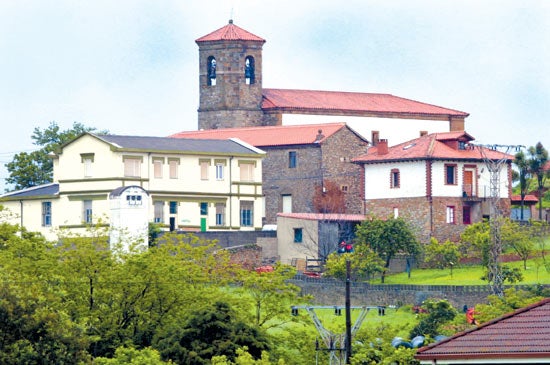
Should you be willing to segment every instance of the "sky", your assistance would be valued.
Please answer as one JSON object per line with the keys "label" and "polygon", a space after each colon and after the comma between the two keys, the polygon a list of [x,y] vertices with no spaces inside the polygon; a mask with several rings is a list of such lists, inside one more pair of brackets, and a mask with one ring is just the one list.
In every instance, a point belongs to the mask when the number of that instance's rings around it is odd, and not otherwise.
{"label": "sky", "polygon": [[198,85],[198,49],[196,39],[226,25],[230,17],[239,26],[267,40],[263,48],[263,87],[386,93],[469,113],[465,127],[478,143],[533,146],[539,141],[550,149],[550,1],[522,0],[447,1],[435,0],[139,0],[0,0],[0,192],[4,191],[8,173],[4,166],[17,153],[37,149],[31,138],[34,128],[46,129],[53,121],[66,130],[76,122],[115,134],[154,136],[166,136],[179,131],[197,129]]}

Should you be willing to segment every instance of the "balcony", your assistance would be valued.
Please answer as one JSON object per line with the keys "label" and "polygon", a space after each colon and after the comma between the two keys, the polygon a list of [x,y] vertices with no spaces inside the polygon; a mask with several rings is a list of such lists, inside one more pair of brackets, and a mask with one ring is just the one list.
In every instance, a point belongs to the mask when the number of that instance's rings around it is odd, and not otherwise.
{"label": "balcony", "polygon": [[481,201],[482,197],[478,196],[476,186],[471,184],[464,184],[462,188],[462,196],[464,201]]}

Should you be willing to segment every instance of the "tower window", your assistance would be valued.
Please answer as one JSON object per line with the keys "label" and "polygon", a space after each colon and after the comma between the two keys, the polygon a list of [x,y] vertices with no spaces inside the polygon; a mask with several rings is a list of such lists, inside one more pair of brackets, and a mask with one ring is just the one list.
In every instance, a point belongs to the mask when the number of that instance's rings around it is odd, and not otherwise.
{"label": "tower window", "polygon": [[255,64],[254,57],[250,56],[247,56],[245,60],[245,72],[244,70],[246,84],[254,84],[255,82]]}
{"label": "tower window", "polygon": [[215,57],[211,56],[209,58],[208,56],[207,69],[207,84],[211,86],[215,86],[216,84],[216,71],[217,65]]}

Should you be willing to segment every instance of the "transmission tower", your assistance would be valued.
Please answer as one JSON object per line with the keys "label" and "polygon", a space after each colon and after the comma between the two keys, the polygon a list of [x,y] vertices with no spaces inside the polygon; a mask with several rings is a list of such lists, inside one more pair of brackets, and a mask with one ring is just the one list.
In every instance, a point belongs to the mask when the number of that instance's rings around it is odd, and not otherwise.
{"label": "transmission tower", "polygon": [[[489,222],[491,243],[490,247],[488,269],[488,278],[493,294],[501,297],[504,293],[502,269],[499,262],[502,251],[502,242],[501,231],[503,220],[502,212],[500,206],[500,182],[501,170],[511,158],[508,153],[512,150],[518,152],[525,146],[517,145],[505,145],[494,144],[490,145],[475,145],[479,150],[490,175],[490,217]],[[497,156],[493,151],[500,152]]]}
{"label": "transmission tower", "polygon": [[[329,351],[329,365],[342,365],[347,363],[346,340],[346,333],[334,333],[326,328],[325,327],[315,312],[316,309],[329,309],[334,310],[335,315],[341,315],[342,309],[347,309],[343,306],[292,306],[291,309],[293,315],[297,315],[299,309],[305,309],[308,313],[314,324],[326,348],[321,348],[318,342],[316,342],[316,352],[323,351]],[[374,309],[378,310],[379,314],[385,309],[385,307],[377,306],[353,306],[349,309],[360,309],[359,315],[351,329],[351,334],[353,337],[359,329],[369,310]]]}

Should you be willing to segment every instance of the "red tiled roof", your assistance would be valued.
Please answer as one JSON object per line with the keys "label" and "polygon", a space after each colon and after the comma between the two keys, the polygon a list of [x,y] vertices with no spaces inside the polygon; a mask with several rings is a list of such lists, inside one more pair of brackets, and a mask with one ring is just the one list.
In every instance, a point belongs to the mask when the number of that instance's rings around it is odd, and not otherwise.
{"label": "red tiled roof", "polygon": [[305,111],[344,112],[357,115],[375,115],[382,116],[386,114],[394,116],[400,113],[403,117],[422,116],[438,117],[447,116],[468,117],[468,113],[424,103],[387,94],[347,92],[281,89],[263,89],[262,110],[267,111],[272,110]]}
{"label": "red tiled roof", "polygon": [[196,43],[212,41],[237,40],[239,40],[265,42],[265,40],[235,25],[232,20],[229,20],[229,23],[223,27],[197,39]]}
{"label": "red tiled roof", "polygon": [[363,221],[367,218],[365,215],[357,214],[353,214],[321,213],[278,213],[277,216],[282,217],[300,219],[308,220],[343,221]]}
{"label": "red tiled roof", "polygon": [[[538,198],[534,195],[530,194],[526,194],[524,198],[524,202],[538,202]],[[511,201],[514,202],[520,203],[521,201],[521,196],[519,195],[512,195],[511,197]]]}
{"label": "red tiled roof", "polygon": [[426,135],[388,148],[388,153],[382,154],[378,154],[378,147],[371,147],[366,154],[355,158],[351,161],[365,163],[376,163],[394,161],[431,159],[472,160],[482,160],[485,156],[492,159],[496,159],[507,158],[512,160],[513,156],[497,151],[481,147],[467,147],[463,150],[456,149],[449,146],[441,141],[458,140],[466,142],[473,140],[471,136],[465,132],[448,132],[444,133],[435,133]]}
{"label": "red tiled roof", "polygon": [[415,357],[420,360],[471,359],[515,359],[522,358],[550,360],[550,297],[539,302],[485,323],[474,329],[462,332],[440,342],[419,349]]}
{"label": "red tiled roof", "polygon": [[[211,139],[220,139],[237,138],[247,143],[256,147],[291,145],[321,143],[326,139],[341,129],[346,127],[346,123],[327,123],[325,124],[295,125],[281,126],[270,126],[256,127],[236,128],[218,129],[194,131],[184,131],[172,135],[169,137],[178,138]],[[318,142],[316,140],[320,130],[323,136]]]}

